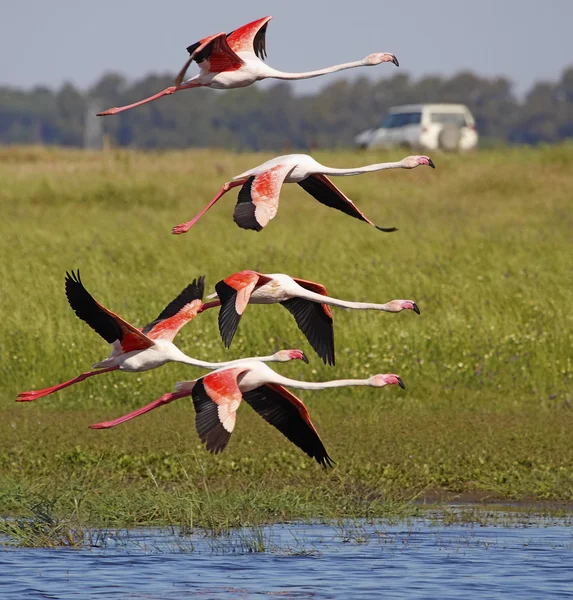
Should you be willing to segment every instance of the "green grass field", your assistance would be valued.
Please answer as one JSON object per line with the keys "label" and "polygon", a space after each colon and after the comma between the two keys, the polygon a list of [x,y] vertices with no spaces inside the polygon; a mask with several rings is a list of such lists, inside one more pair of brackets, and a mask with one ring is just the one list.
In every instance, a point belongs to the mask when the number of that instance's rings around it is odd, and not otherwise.
{"label": "green grass field", "polygon": [[[145,523],[218,525],[297,517],[360,516],[401,509],[404,500],[460,498],[573,501],[573,145],[535,149],[502,149],[467,155],[433,155],[437,170],[394,171],[337,179],[339,186],[380,226],[397,226],[400,231],[387,235],[316,202],[296,185],[284,187],[278,216],[260,233],[240,230],[231,220],[237,193],[226,195],[186,236],[171,236],[170,227],[192,217],[230,177],[271,156],[203,151],[154,154],[120,151],[102,154],[30,148],[0,150],[2,316],[0,438],[0,505],[3,514],[25,515],[45,509],[62,519],[79,514],[85,523],[120,526]],[[184,399],[108,432],[88,430],[90,423],[114,418],[173,389],[176,381],[198,377],[203,371],[173,364],[148,373],[102,375],[30,404],[15,404],[16,393],[68,380],[108,355],[108,345],[70,311],[63,291],[64,271],[80,268],[85,286],[99,301],[139,327],[149,321],[193,278],[205,273],[209,293],[218,280],[240,269],[285,273],[323,283],[334,297],[383,303],[394,298],[414,298],[422,315],[334,310],[337,367],[323,366],[282,306],[249,306],[230,351],[222,348],[214,310],[200,315],[181,332],[177,345],[191,356],[214,361],[298,347],[306,351],[312,362],[277,366],[287,376],[314,381],[394,372],[400,374],[408,389],[352,388],[301,393],[336,467],[326,472],[243,405],[230,444],[223,454],[211,457],[198,442],[191,399]],[[316,153],[315,158],[328,165],[344,167],[402,158],[403,150],[390,153]]]}

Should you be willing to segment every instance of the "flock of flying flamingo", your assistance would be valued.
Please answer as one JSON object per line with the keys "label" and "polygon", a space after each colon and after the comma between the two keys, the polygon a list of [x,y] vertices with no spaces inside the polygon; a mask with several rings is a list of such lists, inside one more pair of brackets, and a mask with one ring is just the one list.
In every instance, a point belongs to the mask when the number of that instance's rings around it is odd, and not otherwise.
{"label": "flock of flying flamingo", "polygon": [[[139,329],[98,302],[83,285],[79,271],[65,274],[65,291],[68,302],[75,314],[112,346],[110,355],[73,379],[43,389],[23,392],[18,395],[17,402],[29,402],[56,392],[93,376],[114,371],[140,372],[157,368],[169,362],[178,362],[209,370],[208,374],[193,380],[176,383],[176,392],[165,394],[150,404],[114,420],[91,425],[93,429],[111,428],[182,397],[191,396],[195,407],[197,433],[207,449],[215,454],[224,450],[234,429],[238,407],[243,400],[294,444],[324,467],[331,466],[332,462],[303,402],[289,391],[287,387],[310,390],[347,386],[368,386],[405,385],[397,374],[379,374],[366,379],[344,379],[321,382],[298,381],[280,375],[264,363],[308,359],[300,349],[282,350],[268,356],[252,357],[217,363],[191,358],[172,342],[182,327],[210,308],[220,307],[218,318],[219,329],[225,348],[229,347],[248,304],[282,304],[291,314],[312,348],[326,364],[335,365],[335,357],[332,306],[361,310],[374,310],[396,313],[405,310],[421,313],[413,300],[395,299],[383,304],[347,301],[330,297],[322,284],[282,274],[264,274],[244,269],[218,282],[204,304],[204,277],[195,278],[153,321]],[[435,167],[428,156],[410,156],[400,161],[370,165],[351,169],[329,168],[302,154],[292,154],[274,158],[235,177],[224,185],[204,209],[192,219],[173,228],[173,234],[185,234],[216,201],[234,187],[240,186],[233,219],[240,228],[260,231],[276,216],[282,183],[297,183],[319,202],[387,232],[397,229],[375,226],[327,176],[347,176],[394,168],[411,169],[421,165]],[[303,73],[280,72],[266,65],[266,30],[271,17],[265,17],[225,34],[211,35],[188,47],[189,58],[175,79],[175,85],[139,102],[106,110],[100,116],[117,114],[182,90],[197,87],[228,89],[243,87],[266,78],[291,80],[311,78],[346,69],[389,62],[398,66],[398,59],[391,53],[374,53],[361,60]],[[185,73],[193,61],[197,63],[200,73],[184,82]]]}

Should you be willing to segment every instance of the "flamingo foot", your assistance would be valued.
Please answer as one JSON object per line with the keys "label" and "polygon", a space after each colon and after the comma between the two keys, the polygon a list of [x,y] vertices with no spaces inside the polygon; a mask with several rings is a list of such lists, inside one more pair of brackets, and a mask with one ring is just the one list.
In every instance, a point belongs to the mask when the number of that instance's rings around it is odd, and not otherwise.
{"label": "flamingo foot", "polygon": [[66,388],[76,383],[81,382],[90,377],[119,369],[119,366],[114,366],[107,368],[101,368],[97,370],[83,373],[68,381],[49,387],[39,390],[26,391],[19,394],[16,401],[19,402],[29,402]]}
{"label": "flamingo foot", "polygon": [[174,235],[178,235],[186,233],[191,227],[194,224],[195,220],[193,220],[175,226],[172,228],[172,232]]}
{"label": "flamingo foot", "polygon": [[111,108],[96,114],[98,115],[95,116],[104,116],[113,115],[120,111],[121,110],[117,107],[113,107]]}
{"label": "flamingo foot", "polygon": [[107,422],[102,422],[95,424],[89,425],[90,430],[91,429],[108,429],[114,427],[115,424],[114,421],[109,421]]}
{"label": "flamingo foot", "polygon": [[61,386],[53,386],[40,390],[36,390],[23,392],[18,394],[16,401],[19,402],[30,402],[42,397],[46,396],[50,394],[59,390]]}

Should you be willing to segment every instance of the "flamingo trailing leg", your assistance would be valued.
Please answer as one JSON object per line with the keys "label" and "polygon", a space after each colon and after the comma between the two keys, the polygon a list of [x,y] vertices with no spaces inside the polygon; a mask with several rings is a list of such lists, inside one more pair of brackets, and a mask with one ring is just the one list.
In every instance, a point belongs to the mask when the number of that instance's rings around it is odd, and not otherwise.
{"label": "flamingo trailing leg", "polygon": [[[185,89],[200,87],[208,87],[216,89],[229,89],[249,86],[257,81],[269,78],[285,80],[295,80],[312,78],[356,67],[377,65],[388,61],[399,67],[398,61],[392,53],[373,53],[359,61],[340,64],[319,70],[297,73],[281,72],[266,65],[263,61],[266,56],[266,29],[272,17],[267,16],[243,26],[228,34],[220,33],[207,37],[187,47],[189,58],[177,76],[174,85],[154,95],[129,105],[111,108],[98,114],[98,116],[113,115],[153,101]],[[199,74],[184,82],[184,77],[192,62],[196,62],[200,70]]]}
{"label": "flamingo trailing leg", "polygon": [[91,429],[109,429],[182,397],[192,396],[196,413],[196,426],[200,439],[212,453],[221,452],[227,445],[235,426],[237,409],[243,399],[266,420],[309,456],[325,467],[332,463],[302,401],[283,386],[309,390],[318,390],[346,386],[362,386],[381,387],[394,384],[405,387],[400,377],[395,374],[379,374],[366,379],[347,379],[313,383],[300,381],[281,376],[261,362],[251,360],[218,370],[195,380],[177,383],[176,392],[166,394],[144,407],[111,421],[92,425]]}
{"label": "flamingo trailing leg", "polygon": [[[217,363],[198,360],[187,356],[173,344],[173,339],[184,325],[194,318],[203,306],[204,277],[197,278],[181,292],[156,318],[142,329],[138,329],[96,301],[83,286],[79,273],[66,274],[65,287],[68,302],[78,317],[84,321],[113,347],[110,356],[102,361],[93,365],[94,370],[83,373],[68,381],[39,390],[22,392],[18,395],[17,402],[28,402],[49,395],[93,376],[116,370],[132,372],[141,372],[159,367],[169,362],[179,362],[193,366],[209,369],[235,364],[237,360]],[[295,359],[300,359],[309,362],[301,350],[283,350],[269,356],[255,358],[267,362],[283,362]],[[238,359],[242,362],[246,359]]]}
{"label": "flamingo trailing leg", "polygon": [[395,227],[387,228],[379,227],[363,214],[356,206],[327,176],[349,176],[395,168],[412,169],[422,165],[435,168],[433,161],[427,156],[409,156],[399,161],[382,163],[347,169],[333,168],[322,165],[309,156],[302,154],[291,154],[277,157],[236,176],[231,181],[224,184],[217,194],[201,212],[192,219],[172,228],[172,234],[185,234],[223,195],[236,186],[241,185],[233,219],[240,228],[261,231],[277,214],[281,188],[284,183],[297,183],[309,194],[321,203],[367,223],[384,232],[396,231]]}

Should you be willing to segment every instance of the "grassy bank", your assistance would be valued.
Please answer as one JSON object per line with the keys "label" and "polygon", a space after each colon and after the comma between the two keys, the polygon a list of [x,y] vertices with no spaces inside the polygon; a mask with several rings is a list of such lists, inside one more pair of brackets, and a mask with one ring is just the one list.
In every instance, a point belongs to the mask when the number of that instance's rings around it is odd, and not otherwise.
{"label": "grassy bank", "polygon": [[[193,216],[231,176],[265,160],[269,156],[205,151],[156,154],[121,152],[102,154],[24,148],[0,150],[2,316],[0,434],[0,505],[4,514],[23,515],[48,505],[55,515],[80,514],[85,522],[107,525],[150,523],[236,523],[283,518],[378,514],[400,509],[403,499],[455,497],[573,501],[573,314],[573,146],[555,148],[499,150],[464,156],[433,155],[437,169],[379,173],[336,181],[375,223],[400,229],[387,235],[316,203],[297,186],[285,186],[277,218],[259,234],[238,229],[231,220],[236,194],[228,194],[188,235],[172,237],[170,227]],[[69,379],[108,354],[108,346],[70,311],[63,292],[64,272],[79,267],[86,287],[104,304],[139,326],[149,321],[195,276],[206,273],[209,291],[219,279],[243,268],[284,273],[324,283],[334,297],[385,302],[393,298],[413,298],[422,316],[334,310],[337,368],[325,367],[310,349],[288,313],[280,306],[249,308],[230,350],[225,351],[218,336],[215,310],[201,315],[181,332],[178,345],[191,356],[213,360],[268,353],[284,347],[301,347],[312,363],[283,365],[276,369],[289,376],[311,380],[366,376],[379,372],[399,372],[408,389],[347,389],[301,393],[336,467],[326,473],[246,407],[241,408],[235,433],[225,453],[211,457],[198,442],[190,398],[110,431],[88,431],[88,424],[118,416],[173,389],[175,381],[197,377],[201,371],[174,364],[149,373],[103,375],[26,406],[13,403],[17,393]],[[317,153],[317,160],[336,167],[401,158],[399,153]]]}

